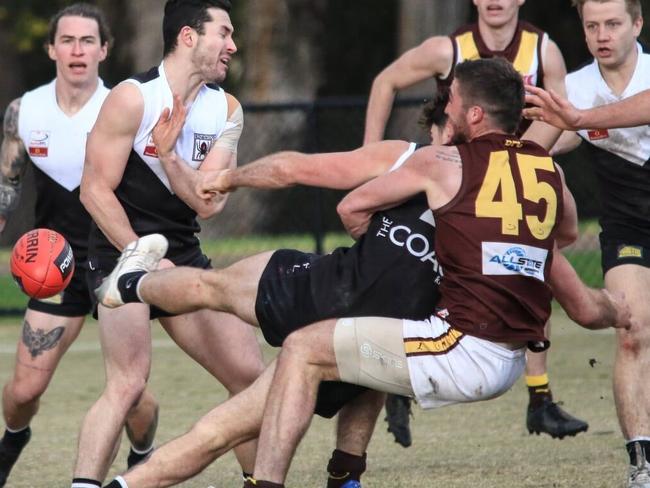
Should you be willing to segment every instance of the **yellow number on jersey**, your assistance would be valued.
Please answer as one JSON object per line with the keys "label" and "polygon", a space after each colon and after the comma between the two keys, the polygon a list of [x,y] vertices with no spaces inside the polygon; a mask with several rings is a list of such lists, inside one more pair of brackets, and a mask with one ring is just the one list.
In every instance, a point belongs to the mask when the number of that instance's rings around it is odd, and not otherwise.
{"label": "yellow number on jersey", "polygon": [[[475,203],[475,212],[477,217],[483,217],[500,218],[502,223],[502,235],[519,235],[519,222],[523,217],[522,207],[517,198],[514,180],[509,163],[508,151],[491,152],[488,168],[482,185]],[[497,201],[497,194],[500,187],[501,191],[501,199]]]}
{"label": "yellow number on jersey", "polygon": [[[487,171],[475,203],[475,212],[477,217],[497,218],[501,219],[503,235],[519,235],[519,223],[523,218],[522,204],[517,199],[516,189],[507,151],[497,151],[491,153]],[[523,196],[526,200],[538,203],[542,200],[546,201],[547,209],[542,221],[536,216],[526,216],[526,222],[533,237],[540,240],[547,239],[555,223],[557,212],[557,195],[549,183],[537,181],[537,170],[554,172],[555,168],[551,158],[517,154],[517,163],[522,180]],[[500,188],[500,200],[496,199]]]}
{"label": "yellow number on jersey", "polygon": [[543,199],[546,203],[547,207],[544,219],[540,221],[537,216],[526,216],[526,221],[531,232],[534,237],[540,240],[546,239],[549,235],[556,221],[558,201],[556,193],[551,185],[545,182],[538,181],[536,171],[539,170],[555,172],[555,168],[551,158],[528,155],[517,155],[519,169],[523,184],[524,196],[527,200],[538,203]]}

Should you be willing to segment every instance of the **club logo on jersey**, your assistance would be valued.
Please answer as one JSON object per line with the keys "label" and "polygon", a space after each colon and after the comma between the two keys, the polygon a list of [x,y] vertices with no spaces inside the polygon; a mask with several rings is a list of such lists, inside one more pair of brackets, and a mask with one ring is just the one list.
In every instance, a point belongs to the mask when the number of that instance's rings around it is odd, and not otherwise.
{"label": "club logo on jersey", "polygon": [[201,134],[195,133],[194,138],[193,161],[203,161],[209,152],[216,137],[215,135],[205,134]]}
{"label": "club logo on jersey", "polygon": [[143,155],[151,157],[158,158],[158,154],[152,135],[150,135],[146,145],[143,152]]}
{"label": "club logo on jersey", "polygon": [[632,258],[636,258],[643,259],[643,248],[639,246],[623,245],[618,246],[617,259]]}
{"label": "club logo on jersey", "polygon": [[590,141],[600,140],[605,139],[609,137],[609,134],[607,129],[594,129],[592,130],[588,130],[587,133]]}
{"label": "club logo on jersey", "polygon": [[494,242],[482,242],[482,271],[484,275],[521,275],[531,277],[543,281],[544,279],[544,269],[549,252],[545,249],[519,244],[514,244]]}
{"label": "club logo on jersey", "polygon": [[28,153],[30,157],[48,157],[48,153],[50,136],[50,131],[31,131],[29,140],[28,149]]}

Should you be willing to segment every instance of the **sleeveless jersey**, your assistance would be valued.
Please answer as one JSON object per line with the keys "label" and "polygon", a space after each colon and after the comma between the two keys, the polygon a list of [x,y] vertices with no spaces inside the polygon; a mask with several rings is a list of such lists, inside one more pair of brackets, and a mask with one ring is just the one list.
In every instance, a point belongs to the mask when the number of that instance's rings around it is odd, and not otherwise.
{"label": "sleeveless jersey", "polygon": [[[453,80],[454,67],[461,62],[468,60],[485,59],[495,57],[502,57],[508,60],[522,76],[526,83],[537,86],[543,86],[544,71],[543,66],[543,51],[548,41],[548,34],[529,23],[519,20],[514,36],[508,46],[502,51],[492,51],[486,45],[480,34],[477,23],[465,25],[457,30],[449,36],[453,46],[453,58],[450,73],[443,77],[436,77],[438,89],[448,90]],[[518,133],[523,133],[530,126],[531,121],[522,119]]]}
{"label": "sleeveless jersey", "polygon": [[[169,241],[168,258],[173,260],[183,258],[200,252],[196,235],[200,230],[195,211],[173,193],[168,179],[157,157],[156,149],[152,139],[152,130],[164,108],[172,108],[173,96],[166,78],[163,63],[161,65],[125,81],[138,87],[144,100],[144,111],[122,179],[115,192],[128,217],[133,230],[140,236],[152,233],[162,233]],[[188,111],[185,124],[175,146],[177,154],[195,170],[200,166],[214,142],[225,129],[228,109],[225,92],[214,84],[202,86]],[[93,252],[111,255],[119,254],[97,226],[93,224],[90,239],[90,247]]]}
{"label": "sleeveless jersey", "polygon": [[46,227],[61,233],[69,242],[73,248],[78,262],[85,261],[90,223],[90,217],[79,200],[79,188],[84,162],[87,135],[93,127],[102,104],[109,91],[100,79],[95,92],[81,110],[72,116],[66,115],[60,108],[57,102],[55,89],[56,80],[26,93],[22,96],[19,110],[18,133],[35,168],[36,204],[35,226]]}
{"label": "sleeveless jersey", "polygon": [[[427,202],[426,196],[423,192],[397,207],[373,214],[368,231],[350,248],[339,248],[315,261],[311,270],[314,302],[317,312],[324,317],[353,316],[379,316],[421,319],[430,316],[439,298],[438,288],[443,273],[438,261],[434,247],[435,221]],[[392,170],[402,164],[407,157],[401,157]],[[410,150],[416,149],[414,143]]]}
{"label": "sleeveless jersey", "polygon": [[[620,240],[650,248],[650,125],[629,128],[580,130],[578,134],[588,143],[591,157],[587,164],[593,164],[597,175],[600,188],[602,212],[600,221],[603,238]],[[631,80],[620,96],[614,95],[602,77],[596,61],[567,76],[566,81],[568,98],[578,108],[585,109],[618,101],[650,88],[650,54],[643,53],[640,45],[638,45],[638,60]]]}
{"label": "sleeveless jersey", "polygon": [[456,329],[476,337],[498,342],[544,341],[544,325],[550,314],[551,292],[545,281],[551,263],[555,232],[563,209],[561,179],[546,151],[534,143],[499,134],[488,134],[458,147],[462,161],[462,184],[458,193],[449,204],[434,212],[437,224],[436,249],[445,274],[441,286],[440,315]]}

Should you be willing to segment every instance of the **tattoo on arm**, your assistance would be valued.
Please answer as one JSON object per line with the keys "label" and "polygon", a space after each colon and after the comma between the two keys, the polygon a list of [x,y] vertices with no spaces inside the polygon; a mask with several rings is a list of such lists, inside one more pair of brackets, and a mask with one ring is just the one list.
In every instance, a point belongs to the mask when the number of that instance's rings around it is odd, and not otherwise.
{"label": "tattoo on arm", "polygon": [[435,154],[438,159],[454,163],[460,166],[462,165],[462,161],[460,155],[457,153],[451,153],[448,151],[440,150],[436,150]]}
{"label": "tattoo on arm", "polygon": [[21,99],[19,98],[11,102],[7,108],[5,113],[3,125],[3,137],[2,148],[0,152],[0,169],[3,176],[11,183],[17,185],[27,161],[23,144],[18,133],[18,119]]}

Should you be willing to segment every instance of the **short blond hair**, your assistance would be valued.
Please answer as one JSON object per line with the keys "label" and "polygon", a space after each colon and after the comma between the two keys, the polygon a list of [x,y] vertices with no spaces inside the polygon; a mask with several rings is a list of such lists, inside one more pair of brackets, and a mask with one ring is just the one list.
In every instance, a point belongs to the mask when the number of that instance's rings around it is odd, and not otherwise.
{"label": "short blond hair", "polygon": [[[641,4],[640,0],[624,0],[626,10],[634,21],[642,16],[642,11]],[[585,4],[590,1],[600,3],[604,3],[609,2],[614,0],[572,0],[572,4],[576,7],[581,18],[582,18],[583,10]]]}

